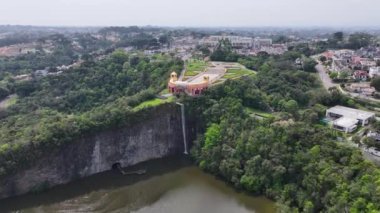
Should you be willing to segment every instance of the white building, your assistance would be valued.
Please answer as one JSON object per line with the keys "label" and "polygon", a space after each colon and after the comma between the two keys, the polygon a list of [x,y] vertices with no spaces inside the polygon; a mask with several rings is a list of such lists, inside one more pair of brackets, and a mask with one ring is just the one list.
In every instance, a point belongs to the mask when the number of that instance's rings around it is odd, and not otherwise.
{"label": "white building", "polygon": [[343,131],[347,133],[352,132],[357,129],[357,127],[358,121],[356,119],[347,117],[341,117],[333,122],[333,127],[336,129]]}
{"label": "white building", "polygon": [[346,133],[354,131],[357,127],[357,125],[361,125],[363,126],[368,124],[370,120],[375,118],[375,113],[365,111],[346,107],[342,106],[336,106],[331,108],[326,111],[326,117],[333,120],[332,123],[333,127],[338,130],[346,132]]}
{"label": "white building", "polygon": [[376,76],[380,76],[380,67],[370,67],[369,70],[369,74],[370,78],[372,78]]}
{"label": "white building", "polygon": [[337,50],[335,51],[335,55],[339,57],[340,58],[349,58],[353,56],[354,56],[355,52],[354,50],[344,49],[340,49],[342,50]]}
{"label": "white building", "polygon": [[255,38],[253,42],[253,48],[256,49],[260,49],[264,47],[270,47],[272,44],[272,39],[267,39]]}
{"label": "white building", "polygon": [[232,47],[239,48],[248,48],[252,47],[253,43],[253,39],[249,37],[235,36],[210,36],[202,40],[198,43],[214,47],[222,40],[225,39],[229,40],[232,46]]}

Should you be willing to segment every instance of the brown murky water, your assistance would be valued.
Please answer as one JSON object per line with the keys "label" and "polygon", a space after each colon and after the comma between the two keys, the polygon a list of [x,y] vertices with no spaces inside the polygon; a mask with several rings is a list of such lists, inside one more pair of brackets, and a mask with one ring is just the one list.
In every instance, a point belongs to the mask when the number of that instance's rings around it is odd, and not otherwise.
{"label": "brown murky water", "polygon": [[112,171],[99,174],[61,186],[56,187],[40,194],[31,194],[0,201],[0,212],[44,212],[48,213],[53,212],[108,212],[165,213],[246,213],[250,212],[267,213],[275,212],[275,203],[262,197],[256,197],[235,191],[232,187],[191,165],[188,160],[178,157],[152,161],[138,165],[129,170],[146,169],[147,173],[143,175],[133,175],[123,176]]}

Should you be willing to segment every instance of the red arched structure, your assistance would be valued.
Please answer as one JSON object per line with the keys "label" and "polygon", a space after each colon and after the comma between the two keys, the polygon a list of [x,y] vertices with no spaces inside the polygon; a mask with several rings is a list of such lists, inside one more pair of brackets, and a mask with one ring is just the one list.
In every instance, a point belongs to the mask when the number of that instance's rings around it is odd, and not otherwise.
{"label": "red arched structure", "polygon": [[178,81],[177,79],[177,75],[174,71],[173,73],[172,71],[170,79],[168,83],[168,89],[170,93],[175,94],[185,93],[192,96],[197,96],[202,94],[209,86],[209,76],[204,76],[204,78],[202,82],[193,83],[190,81]]}

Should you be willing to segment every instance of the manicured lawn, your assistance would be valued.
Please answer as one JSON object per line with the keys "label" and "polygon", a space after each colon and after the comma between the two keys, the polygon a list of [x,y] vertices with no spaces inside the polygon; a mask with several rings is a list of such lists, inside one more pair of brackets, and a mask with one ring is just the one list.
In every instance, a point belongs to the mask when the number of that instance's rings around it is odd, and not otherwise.
{"label": "manicured lawn", "polygon": [[185,76],[194,76],[200,73],[200,71],[191,71],[187,70],[185,73]]}
{"label": "manicured lawn", "polygon": [[207,67],[207,63],[205,61],[199,60],[190,60],[186,66],[186,71],[185,76],[194,76],[198,74],[199,72],[203,72],[206,68]]}
{"label": "manicured lawn", "polygon": [[255,74],[256,72],[251,70],[245,69],[228,69],[227,72],[228,73],[240,75],[244,75]]}
{"label": "manicured lawn", "polygon": [[228,69],[226,74],[225,74],[223,78],[227,79],[231,79],[240,77],[246,75],[253,75],[257,72],[251,70],[245,69]]}
{"label": "manicured lawn", "polygon": [[223,78],[227,79],[231,79],[239,77],[239,75],[235,74],[228,73],[224,75]]}
{"label": "manicured lawn", "polygon": [[138,111],[143,109],[146,108],[154,107],[162,104],[167,103],[174,101],[174,97],[170,97],[167,99],[161,99],[157,98],[150,100],[145,101],[141,103],[137,106],[133,108],[133,111]]}

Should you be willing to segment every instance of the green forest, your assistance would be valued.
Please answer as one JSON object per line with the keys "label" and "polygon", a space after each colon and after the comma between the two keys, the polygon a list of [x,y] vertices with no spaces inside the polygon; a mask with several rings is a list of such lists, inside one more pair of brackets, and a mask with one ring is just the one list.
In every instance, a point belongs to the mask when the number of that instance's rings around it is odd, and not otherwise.
{"label": "green forest", "polygon": [[[242,189],[257,195],[264,195],[277,201],[279,205],[278,209],[283,212],[377,212],[380,208],[380,170],[373,164],[365,160],[359,150],[336,140],[339,133],[320,123],[320,119],[324,116],[326,107],[337,104],[348,105],[352,101],[342,96],[336,91],[327,92],[321,89],[316,76],[312,73],[292,69],[286,70],[281,69],[286,61],[286,55],[277,60],[256,58],[253,60],[245,59],[247,63],[254,61],[255,65],[260,67],[256,76],[248,77],[235,81],[228,81],[223,85],[212,88],[202,97],[195,100],[184,98],[192,115],[199,115],[196,119],[204,134],[199,134],[192,149],[192,155],[197,163],[202,169],[222,178],[237,188]],[[256,116],[247,108],[265,112],[273,116],[264,118]]]}
{"label": "green forest", "polygon": [[147,57],[141,54],[127,54],[123,51],[117,50],[108,57],[99,61],[85,61],[80,67],[71,69],[60,75],[53,75],[40,78],[34,78],[28,81],[9,81],[6,85],[6,89],[18,96],[17,102],[5,110],[1,111],[0,120],[0,175],[4,175],[37,159],[43,152],[53,147],[57,147],[66,142],[70,142],[77,137],[85,133],[95,132],[100,129],[106,129],[132,122],[136,117],[134,108],[143,102],[152,98],[166,87],[166,83],[170,72],[182,70],[183,62],[176,58],[166,55],[154,57]]}

